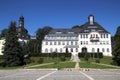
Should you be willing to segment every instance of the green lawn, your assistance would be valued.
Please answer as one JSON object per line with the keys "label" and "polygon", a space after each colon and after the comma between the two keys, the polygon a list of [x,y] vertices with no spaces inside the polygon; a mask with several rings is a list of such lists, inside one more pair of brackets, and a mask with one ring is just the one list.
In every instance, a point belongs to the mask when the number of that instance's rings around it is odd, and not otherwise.
{"label": "green lawn", "polygon": [[[53,58],[47,58],[43,57],[43,63],[41,64],[49,63],[54,63],[52,64],[46,65],[42,65],[41,67],[41,65],[39,62],[40,57],[31,57],[31,61],[33,62],[24,66],[16,67],[9,67],[3,68],[5,67],[0,67],[0,69],[16,69],[30,66],[39,65],[40,64],[40,66],[35,67],[31,67],[34,68],[74,68],[75,66],[75,62],[70,62],[70,58],[66,58],[66,61],[64,62],[61,61],[60,58],[56,58],[52,59]],[[100,69],[104,69],[108,68],[106,69],[112,68],[113,70],[113,67],[103,65],[93,64],[91,63],[94,62],[94,64],[96,59],[91,59],[91,57],[87,63],[84,59],[85,58],[80,58],[81,62],[80,63],[80,67],[83,68],[95,68]],[[109,64],[109,66],[112,61],[112,57],[105,57],[100,59],[100,63],[105,64]]]}
{"label": "green lawn", "polygon": [[[74,62],[61,62],[63,63],[60,62],[58,63],[46,65],[34,67],[31,68],[74,68],[76,63]],[[114,69],[112,68],[116,69],[116,68],[108,66],[100,65],[94,64],[87,62],[84,61],[80,62],[80,67],[83,68],[90,68],[103,69]]]}

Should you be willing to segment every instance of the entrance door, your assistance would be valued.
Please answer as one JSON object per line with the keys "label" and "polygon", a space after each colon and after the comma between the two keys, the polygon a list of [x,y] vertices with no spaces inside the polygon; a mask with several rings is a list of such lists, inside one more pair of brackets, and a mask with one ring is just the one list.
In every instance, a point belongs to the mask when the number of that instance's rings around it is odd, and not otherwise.
{"label": "entrance door", "polygon": [[87,48],[85,47],[82,48],[82,53],[86,53],[87,52]]}

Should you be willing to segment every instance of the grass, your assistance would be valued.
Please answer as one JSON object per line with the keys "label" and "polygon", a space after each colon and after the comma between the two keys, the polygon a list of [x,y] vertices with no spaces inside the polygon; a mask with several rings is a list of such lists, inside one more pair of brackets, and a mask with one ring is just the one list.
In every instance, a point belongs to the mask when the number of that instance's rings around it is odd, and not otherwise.
{"label": "grass", "polygon": [[[55,63],[53,64],[45,65],[34,67],[32,68],[74,68],[75,66],[75,62],[70,62],[70,58],[66,58],[66,62],[61,62],[60,58],[58,58],[58,57],[53,59],[49,57],[45,58],[47,57],[42,57],[43,59],[43,64],[48,63]],[[80,67],[83,68],[92,68],[103,69],[107,69],[112,68],[113,70],[113,67],[103,65],[93,64],[92,65],[93,61],[95,64],[95,59],[91,59],[90,57],[89,62],[87,62],[83,59],[85,58],[80,58],[81,62],[80,63]],[[31,59],[32,63],[22,66],[14,67],[0,67],[0,69],[17,69],[30,66],[37,65],[39,64],[39,58],[41,57],[31,57]],[[106,57],[100,59],[100,63],[105,64],[109,64],[109,66],[112,61],[112,57],[108,57],[104,56]]]}
{"label": "grass", "polygon": [[17,69],[23,68],[23,66],[17,66],[15,67],[0,67],[0,70],[6,70]]}
{"label": "grass", "polygon": [[[63,63],[60,62],[58,63],[46,65],[34,67],[31,68],[74,68],[76,63],[74,62],[61,62]],[[95,64],[90,63],[90,62],[89,62],[84,61],[80,62],[80,67],[83,68],[90,68],[103,69],[116,69],[116,68],[108,66]]]}

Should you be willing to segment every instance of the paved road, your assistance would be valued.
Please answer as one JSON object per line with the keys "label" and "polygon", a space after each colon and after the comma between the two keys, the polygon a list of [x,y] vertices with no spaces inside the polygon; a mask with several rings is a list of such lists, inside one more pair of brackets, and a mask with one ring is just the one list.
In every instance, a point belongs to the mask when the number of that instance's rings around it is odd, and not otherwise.
{"label": "paved road", "polygon": [[55,70],[35,70],[31,69],[33,70],[23,69],[18,69],[16,70],[0,70],[0,80],[120,80],[120,69],[118,70],[94,70],[93,69],[89,71],[81,71],[71,70],[73,71],[66,69],[68,70],[64,69],[66,70],[57,70],[59,71]]}

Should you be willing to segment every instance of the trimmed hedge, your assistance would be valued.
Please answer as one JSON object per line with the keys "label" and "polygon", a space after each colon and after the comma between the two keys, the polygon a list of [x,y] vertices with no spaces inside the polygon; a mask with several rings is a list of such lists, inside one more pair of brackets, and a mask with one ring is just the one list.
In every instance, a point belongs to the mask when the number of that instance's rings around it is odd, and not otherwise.
{"label": "trimmed hedge", "polygon": [[53,57],[51,58],[64,56],[67,57],[71,57],[71,53],[58,53],[54,52],[52,53],[41,53],[39,54],[41,58],[42,57]]}
{"label": "trimmed hedge", "polygon": [[[58,53],[55,52],[51,53],[41,53],[37,56],[44,57],[53,57],[51,58],[64,56],[67,57],[71,57],[71,53]],[[85,58],[85,55],[88,54],[86,55],[90,58],[103,58],[103,53],[79,53],[78,52],[78,56],[81,58]]]}
{"label": "trimmed hedge", "polygon": [[89,56],[91,58],[103,58],[103,53],[82,53],[78,53],[78,55],[80,58],[84,58],[86,54],[88,55],[86,56]]}

